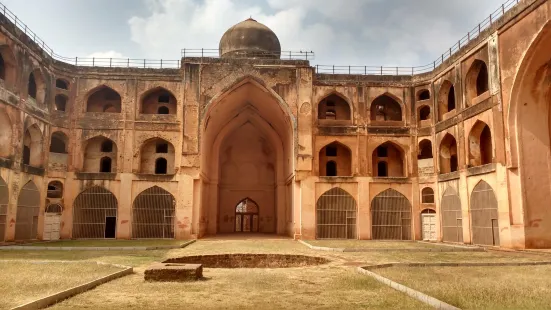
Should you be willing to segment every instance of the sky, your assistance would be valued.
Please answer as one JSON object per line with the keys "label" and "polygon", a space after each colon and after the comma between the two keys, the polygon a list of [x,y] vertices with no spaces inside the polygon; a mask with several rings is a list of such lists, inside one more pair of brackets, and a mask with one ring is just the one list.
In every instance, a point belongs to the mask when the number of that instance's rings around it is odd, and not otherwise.
{"label": "sky", "polygon": [[11,11],[52,48],[57,54],[67,57],[108,57],[160,59],[178,60],[181,56],[181,49],[217,49],[219,41],[225,31],[233,25],[252,16],[256,20],[270,27],[278,36],[284,51],[295,51],[306,50],[315,52],[315,59],[310,63],[322,65],[361,65],[414,66],[429,64],[492,13],[507,0],[163,0],[0,0]]}

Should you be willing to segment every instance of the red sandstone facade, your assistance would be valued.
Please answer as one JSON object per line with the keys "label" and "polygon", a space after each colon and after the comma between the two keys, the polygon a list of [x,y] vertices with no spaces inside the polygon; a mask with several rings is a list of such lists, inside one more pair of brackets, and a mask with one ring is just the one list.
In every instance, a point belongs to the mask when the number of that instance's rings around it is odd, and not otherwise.
{"label": "red sandstone facade", "polygon": [[508,248],[551,248],[551,151],[551,98],[551,0],[528,0],[521,1],[494,24],[429,73],[407,76],[318,74],[307,60],[283,60],[278,57],[279,41],[269,29],[251,19],[235,26],[222,38],[220,58],[182,58],[180,69],[107,68],[74,66],[53,59],[5,17],[1,17],[0,54],[2,58],[0,92],[0,235],[6,240],[89,238],[191,238],[246,231],[284,235],[296,238],[421,239],[500,246]]}

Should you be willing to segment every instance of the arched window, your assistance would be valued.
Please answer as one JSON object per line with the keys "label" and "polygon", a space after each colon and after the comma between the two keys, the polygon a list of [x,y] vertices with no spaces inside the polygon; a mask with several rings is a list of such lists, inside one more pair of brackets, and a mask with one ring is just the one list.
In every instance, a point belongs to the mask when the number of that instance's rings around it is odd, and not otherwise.
{"label": "arched window", "polygon": [[385,161],[381,161],[378,163],[377,170],[377,176],[380,177],[388,177],[388,166],[386,162]]}
{"label": "arched window", "polygon": [[444,120],[444,115],[447,113],[452,111],[456,109],[455,92],[454,85],[449,81],[447,80],[442,83],[438,96],[438,105],[439,111],[440,121]]}
{"label": "arched window", "polygon": [[145,114],[158,114],[163,115],[176,113],[176,107],[177,101],[175,97],[171,92],[166,89],[161,87],[157,87],[152,89],[148,91],[141,97],[140,102],[140,113]]}
{"label": "arched window", "polygon": [[333,142],[320,150],[319,155],[319,176],[352,176],[352,163],[351,152],[348,147],[338,142]]}
{"label": "arched window", "polygon": [[16,67],[16,60],[14,54],[8,45],[0,46],[0,78],[4,83],[4,87],[11,88],[15,85],[17,72]]}
{"label": "arched window", "polygon": [[100,171],[98,172],[105,173],[111,173],[112,171],[112,161],[110,157],[103,157],[100,162]]}
{"label": "arched window", "polygon": [[[12,124],[10,119],[8,115],[4,109],[0,109],[0,157],[7,158],[12,154],[12,149],[13,133]],[[1,230],[0,233],[1,235]]]}
{"label": "arched window", "polygon": [[63,183],[62,183],[59,181],[52,181],[48,184],[47,191],[47,198],[63,198]]}
{"label": "arched window", "polygon": [[434,202],[434,191],[432,188],[428,187],[422,189],[422,203],[425,204],[433,204]]}
{"label": "arched window", "polygon": [[67,141],[67,137],[64,133],[60,132],[57,132],[53,133],[51,138],[50,149],[49,151],[53,153],[66,154],[67,152],[67,144],[66,146]]}
{"label": "arched window", "polygon": [[326,176],[332,177],[337,176],[337,166],[336,162],[332,161],[328,161],[326,164]]}
{"label": "arched window", "polygon": [[156,114],[159,114],[164,115],[169,114],[169,108],[165,106],[160,106],[158,109],[158,113]]}
{"label": "arched window", "polygon": [[323,120],[351,120],[351,111],[348,102],[339,96],[334,94],[327,97],[321,101],[318,105],[318,119]]}
{"label": "arched window", "polygon": [[489,89],[489,79],[487,66],[485,62],[477,59],[473,63],[467,73],[465,81],[466,85],[466,97],[469,104],[472,104],[472,100],[488,91]]}
{"label": "arched window", "polygon": [[404,152],[398,146],[391,142],[386,142],[379,146],[373,151],[372,155],[372,159],[373,175],[379,177],[405,177]]}
{"label": "arched window", "polygon": [[61,89],[68,90],[69,86],[68,87],[68,82],[65,82],[67,81],[61,79],[57,79],[56,82],[56,88]]}
{"label": "arched window", "polygon": [[114,90],[106,86],[102,86],[89,95],[87,102],[87,112],[93,112],[116,113],[120,113],[121,111],[122,100],[120,95]]}
{"label": "arched window", "polygon": [[419,144],[419,148],[418,159],[420,160],[427,159],[431,159],[433,158],[432,149],[432,144],[430,140],[424,139]]}
{"label": "arched window", "polygon": [[455,138],[451,134],[447,134],[442,140],[440,147],[440,173],[443,174],[458,171],[458,157],[457,146]]}
{"label": "arched window", "polygon": [[164,158],[157,158],[155,162],[155,174],[167,174],[167,160]]}
{"label": "arched window", "polygon": [[418,94],[418,101],[429,100],[430,98],[430,91],[426,89],[425,90],[421,90]]}
{"label": "arched window", "polygon": [[26,130],[23,140],[23,164],[35,167],[40,167],[42,164],[42,134],[40,130],[36,125],[33,125]]}
{"label": "arched window", "polygon": [[469,162],[470,166],[477,166],[489,164],[493,162],[493,152],[491,131],[488,125],[481,121],[477,121],[471,130],[469,137]]}
{"label": "arched window", "polygon": [[109,153],[113,151],[113,142],[110,140],[106,140],[101,143],[101,152],[105,153]]}
{"label": "arched window", "polygon": [[430,120],[431,116],[431,110],[429,106],[422,106],[419,110],[419,120],[421,121]]}
{"label": "arched window", "polygon": [[5,80],[6,76],[6,66],[3,58],[1,54],[0,55],[0,78],[1,80]]}
{"label": "arched window", "polygon": [[259,206],[252,199],[246,198],[238,203],[235,210],[235,232],[259,232]]}
{"label": "arched window", "polygon": [[55,98],[55,110],[58,111],[62,111],[62,112],[66,111],[67,98],[65,95],[58,94]]}
{"label": "arched window", "polygon": [[28,83],[28,94],[31,98],[36,99],[37,99],[37,86],[36,81],[34,75],[35,74],[31,72],[29,76]]}
{"label": "arched window", "polygon": [[375,99],[371,104],[371,121],[402,121],[402,112],[400,104],[396,100],[391,97],[387,95],[382,95]]}

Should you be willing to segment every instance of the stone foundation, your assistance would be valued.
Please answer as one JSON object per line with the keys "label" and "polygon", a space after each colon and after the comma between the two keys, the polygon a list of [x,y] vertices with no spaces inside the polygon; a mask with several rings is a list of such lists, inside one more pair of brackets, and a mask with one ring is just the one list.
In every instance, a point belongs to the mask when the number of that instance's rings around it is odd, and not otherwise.
{"label": "stone foundation", "polygon": [[147,269],[144,273],[144,278],[146,281],[167,282],[177,282],[194,281],[198,280],[202,278],[203,267],[199,264],[185,264],[163,263],[155,263]]}

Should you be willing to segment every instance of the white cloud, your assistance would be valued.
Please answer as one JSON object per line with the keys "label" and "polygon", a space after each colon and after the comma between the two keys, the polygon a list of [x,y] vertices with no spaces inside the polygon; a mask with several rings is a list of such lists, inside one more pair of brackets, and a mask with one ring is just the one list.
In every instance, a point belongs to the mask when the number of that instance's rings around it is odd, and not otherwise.
{"label": "white cloud", "polygon": [[96,52],[91,54],[85,57],[88,58],[128,58],[124,56],[120,53],[112,50],[110,51],[100,52]]}

